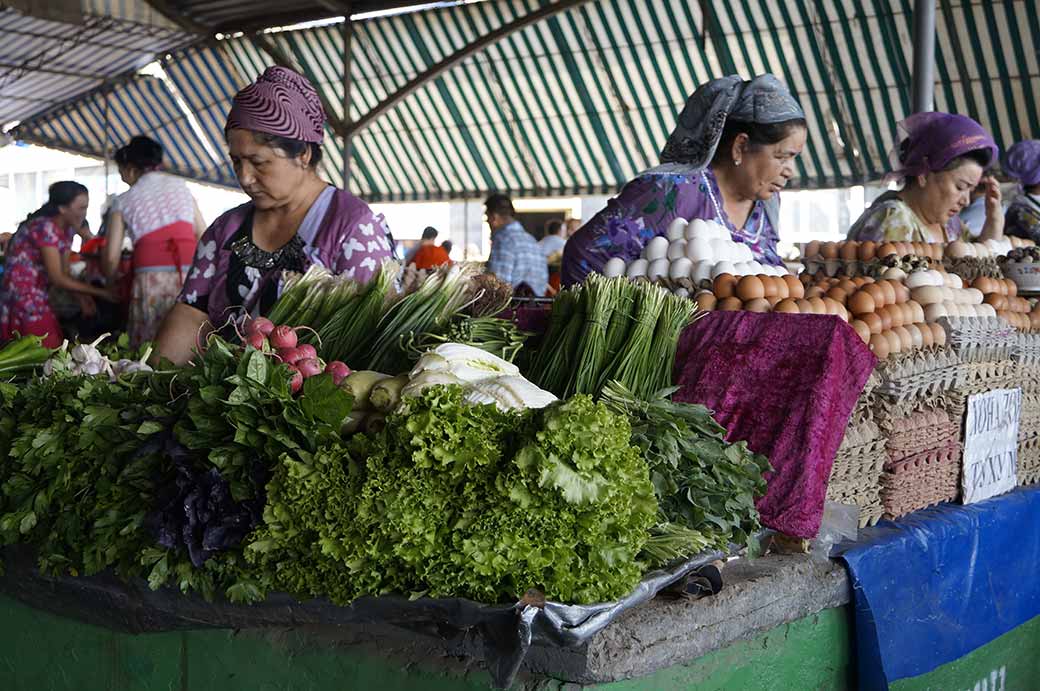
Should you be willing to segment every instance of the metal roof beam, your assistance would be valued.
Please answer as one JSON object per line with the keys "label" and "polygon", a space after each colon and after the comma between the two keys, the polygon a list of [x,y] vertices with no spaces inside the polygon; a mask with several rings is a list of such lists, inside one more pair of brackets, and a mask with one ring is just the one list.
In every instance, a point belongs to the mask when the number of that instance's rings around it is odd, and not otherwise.
{"label": "metal roof beam", "polygon": [[197,34],[205,36],[211,35],[214,33],[213,29],[195,21],[182,11],[175,7],[167,0],[144,0],[145,3],[161,15],[189,33]]}
{"label": "metal roof beam", "polygon": [[508,22],[491,32],[439,61],[407,82],[399,89],[377,104],[356,121],[350,124],[345,131],[345,135],[355,135],[370,125],[380,116],[406,98],[420,87],[449,70],[464,60],[506,37],[514,33],[549,17],[587,2],[589,0],[560,0],[553,4],[544,6],[528,14]]}

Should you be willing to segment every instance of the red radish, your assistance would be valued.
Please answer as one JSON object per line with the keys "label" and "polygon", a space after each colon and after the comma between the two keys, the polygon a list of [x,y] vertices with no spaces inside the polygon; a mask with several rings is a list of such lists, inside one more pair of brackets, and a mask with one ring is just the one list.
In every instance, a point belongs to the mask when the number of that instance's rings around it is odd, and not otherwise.
{"label": "red radish", "polygon": [[267,340],[264,335],[258,332],[248,333],[245,339],[246,344],[257,350],[263,350],[267,343]]}
{"label": "red radish", "polygon": [[332,374],[335,385],[339,386],[344,378],[350,375],[351,371],[349,367],[344,363],[340,361],[331,361],[326,366],[324,372]]}
{"label": "red radish", "polygon": [[248,335],[259,334],[265,337],[269,336],[275,328],[274,323],[269,319],[262,317],[257,317],[247,325],[246,330]]}
{"label": "red radish", "polygon": [[277,354],[282,360],[284,362],[291,365],[297,364],[303,357],[303,355],[298,348],[292,347],[282,348],[277,350]]}
{"label": "red radish", "polygon": [[269,339],[273,347],[279,350],[290,348],[295,348],[297,344],[297,336],[290,326],[281,325],[276,327],[271,333]]}
{"label": "red radish", "polygon": [[297,350],[301,353],[302,357],[301,359],[318,359],[318,355],[314,346],[310,344],[300,344],[296,346]]}
{"label": "red radish", "polygon": [[287,365],[292,373],[290,381],[290,389],[292,394],[297,394],[303,385],[304,377],[298,368],[293,365]]}
{"label": "red radish", "polygon": [[322,370],[321,366],[317,359],[311,358],[298,360],[296,364],[297,369],[301,372],[304,378],[308,378],[320,374]]}

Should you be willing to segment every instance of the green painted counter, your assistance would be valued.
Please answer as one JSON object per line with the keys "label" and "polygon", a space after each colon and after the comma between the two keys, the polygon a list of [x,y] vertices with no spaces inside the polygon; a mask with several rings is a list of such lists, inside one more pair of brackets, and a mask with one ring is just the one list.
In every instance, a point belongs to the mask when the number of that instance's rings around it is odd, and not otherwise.
{"label": "green painted counter", "polygon": [[[369,647],[322,644],[319,633],[283,630],[240,632],[213,630],[134,635],[116,632],[43,613],[5,596],[0,596],[0,689],[7,691],[236,691],[342,691],[362,689],[385,691],[476,691],[490,688],[487,674],[456,659],[420,664],[401,658],[389,659]],[[673,666],[636,679],[589,686],[532,678],[520,679],[513,688],[562,689],[596,688],[606,691],[741,690],[853,689],[854,665],[851,654],[848,608],[830,608],[710,653],[690,663]],[[984,689],[991,691],[1038,688],[1040,681],[1040,621],[1039,617],[957,661],[922,676],[892,684],[893,691]]]}

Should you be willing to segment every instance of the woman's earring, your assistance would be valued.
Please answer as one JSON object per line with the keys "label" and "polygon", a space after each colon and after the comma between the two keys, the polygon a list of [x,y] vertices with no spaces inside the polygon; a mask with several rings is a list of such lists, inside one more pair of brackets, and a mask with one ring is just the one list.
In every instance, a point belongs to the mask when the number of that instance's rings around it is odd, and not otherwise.
{"label": "woman's earring", "polygon": [[733,162],[735,166],[740,166],[741,164],[741,160],[735,158]]}

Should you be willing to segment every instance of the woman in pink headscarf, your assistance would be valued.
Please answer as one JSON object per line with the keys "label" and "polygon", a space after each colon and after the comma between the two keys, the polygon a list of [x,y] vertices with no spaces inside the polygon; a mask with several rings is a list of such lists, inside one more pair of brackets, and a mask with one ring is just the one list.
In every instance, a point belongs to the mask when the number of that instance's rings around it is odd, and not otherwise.
{"label": "woman in pink headscarf", "polygon": [[392,256],[386,221],[350,192],[332,187],[316,172],[322,156],[325,114],[316,90],[305,78],[286,68],[271,67],[254,83],[236,94],[225,129],[229,155],[240,185],[251,201],[222,215],[202,235],[178,302],[166,317],[157,339],[158,352],[177,364],[188,361],[198,338],[241,314],[264,315],[278,298],[284,271],[304,271],[315,263],[361,282],[369,281],[382,261]]}
{"label": "woman in pink headscarf", "polygon": [[961,239],[974,240],[958,213],[971,202],[971,193],[981,181],[986,185],[986,221],[978,241],[1001,238],[1003,234],[1004,221],[999,184],[991,177],[983,177],[986,169],[998,159],[998,148],[990,135],[972,118],[954,114],[930,112],[914,114],[899,124],[906,137],[899,143],[896,170],[886,177],[904,182],[902,189],[885,193],[871,205],[849,231],[848,238],[862,241],[947,242]]}

